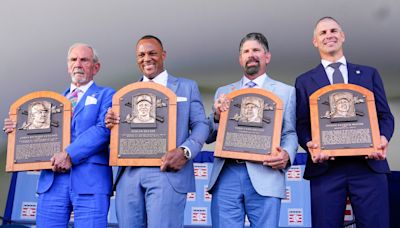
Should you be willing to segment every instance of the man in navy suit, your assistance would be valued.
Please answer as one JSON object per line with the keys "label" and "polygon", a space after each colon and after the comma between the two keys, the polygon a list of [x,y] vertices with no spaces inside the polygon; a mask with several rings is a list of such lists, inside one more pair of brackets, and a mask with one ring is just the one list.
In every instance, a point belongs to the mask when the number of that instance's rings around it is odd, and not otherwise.
{"label": "man in navy suit", "polygon": [[[95,84],[93,79],[100,69],[100,63],[95,50],[87,44],[77,43],[70,47],[67,60],[68,70],[72,81],[70,87],[63,93],[68,99],[76,90],[76,105],[73,109],[73,114],[71,122],[71,142],[65,150],[55,154],[51,159],[53,165],[53,170],[42,170],[38,184],[37,193],[39,194],[37,208],[36,227],[68,227],[71,212],[74,211],[74,227],[107,227],[107,218],[112,187],[112,171],[108,164],[109,156],[109,140],[110,132],[104,124],[104,117],[111,104],[114,90],[104,87],[100,87]],[[13,121],[5,119],[5,133],[11,133],[16,127]]]}
{"label": "man in navy suit", "polygon": [[[166,53],[160,40],[154,36],[148,35],[141,38],[136,45],[136,57],[138,66],[143,74],[142,81],[152,81],[167,87],[177,95],[177,111],[176,142],[177,148],[166,152],[162,159],[162,167],[121,167],[118,172],[116,183],[116,208],[119,227],[152,228],[160,227],[179,228],[184,226],[184,210],[186,202],[186,193],[195,191],[195,185],[193,163],[193,159],[200,151],[209,133],[209,129],[199,90],[196,82],[187,79],[175,77],[167,72],[164,68],[164,62],[166,58]],[[120,117],[115,115],[110,109],[106,117],[107,126],[111,128],[115,124],[119,123]]]}
{"label": "man in navy suit", "polygon": [[208,144],[215,141],[217,136],[220,114],[229,108],[230,101],[225,94],[244,88],[257,88],[264,89],[273,93],[281,99],[284,107],[281,138],[281,145],[275,149],[279,152],[276,157],[268,158],[262,163],[258,163],[231,159],[215,158],[209,185],[209,189],[212,194],[211,211],[213,227],[230,228],[243,227],[246,214],[252,227],[278,227],[280,211],[281,199],[285,197],[285,173],[294,161],[298,145],[295,127],[295,108],[296,100],[294,88],[271,78],[266,73],[271,57],[267,39],[260,33],[248,33],[241,41],[239,47],[239,61],[244,74],[240,81],[218,88],[215,97],[215,101],[212,114],[209,121],[212,132],[207,140]]}
{"label": "man in navy suit", "polygon": [[394,120],[388,105],[382,81],[378,71],[371,67],[348,63],[343,53],[343,44],[345,40],[345,34],[337,21],[330,17],[324,17],[317,22],[314,31],[313,44],[319,51],[321,62],[317,67],[299,76],[295,82],[297,101],[297,133],[299,137],[299,143],[308,153],[311,148],[318,148],[318,144],[312,141],[311,134],[309,99],[310,95],[320,88],[334,83],[335,71],[329,64],[338,63],[341,76],[342,83],[359,85],[366,88],[374,93],[376,109],[381,137],[381,148],[384,153],[373,153],[367,157],[361,156],[331,158],[322,153],[312,158],[309,152],[304,177],[310,180],[311,187],[312,227],[343,227],[344,214],[346,203],[346,196],[349,196],[355,216],[357,227],[389,227],[389,210],[387,173],[390,172],[386,158],[388,142],[392,136],[394,128]]}

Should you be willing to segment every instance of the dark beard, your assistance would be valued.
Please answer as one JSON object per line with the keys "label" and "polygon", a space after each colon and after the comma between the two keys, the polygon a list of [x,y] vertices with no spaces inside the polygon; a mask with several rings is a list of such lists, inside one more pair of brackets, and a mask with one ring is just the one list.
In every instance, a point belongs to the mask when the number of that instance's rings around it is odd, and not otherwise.
{"label": "dark beard", "polygon": [[254,75],[259,72],[260,66],[259,64],[255,66],[245,67],[245,71],[247,75]]}

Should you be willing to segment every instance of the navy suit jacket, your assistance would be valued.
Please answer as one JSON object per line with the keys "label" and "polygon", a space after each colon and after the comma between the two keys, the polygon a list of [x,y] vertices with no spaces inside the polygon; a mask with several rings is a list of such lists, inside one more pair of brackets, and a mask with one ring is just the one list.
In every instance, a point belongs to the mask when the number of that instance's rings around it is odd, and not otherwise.
{"label": "navy suit jacket", "polygon": [[[71,144],[67,146],[66,150],[70,156],[73,165],[70,171],[70,186],[73,192],[79,194],[93,194],[97,193],[104,194],[111,194],[112,186],[112,170],[109,164],[109,145],[110,131],[105,127],[104,120],[105,115],[109,107],[111,107],[112,97],[115,91],[109,88],[100,87],[93,83],[82,97],[76,106],[74,112],[71,122]],[[50,170],[43,170],[40,175],[37,192],[42,193],[48,191],[53,184],[54,179],[56,175],[64,175],[55,173]],[[69,93],[69,89],[62,94],[65,96]]]}
{"label": "navy suit jacket", "polygon": [[[334,161],[327,161],[323,163],[313,163],[311,159],[306,143],[312,139],[311,132],[309,98],[315,91],[330,84],[324,68],[320,63],[317,67],[301,75],[297,78],[295,83],[297,102],[297,122],[296,127],[300,146],[308,152],[307,164],[305,169],[304,178],[308,179],[322,174],[328,170],[330,165],[334,165]],[[353,64],[347,62],[348,74],[348,83],[361,86],[371,91],[374,95],[380,133],[390,140],[394,130],[394,119],[387,102],[386,96],[382,80],[377,70],[371,67]],[[371,169],[378,173],[387,173],[391,171],[386,160],[374,160],[368,159],[367,162]]]}
{"label": "navy suit jacket", "polygon": [[[208,136],[209,128],[201,98],[201,96],[196,82],[188,79],[175,77],[169,74],[168,76],[167,87],[175,93],[177,97],[177,115],[176,138],[176,146],[178,147],[183,146],[189,148],[192,154],[192,159],[188,160],[186,164],[182,168],[182,169],[176,172],[162,172],[162,175],[167,175],[168,179],[168,183],[160,183],[161,185],[170,184],[176,192],[185,193],[195,191],[195,182],[194,175],[193,160],[201,150],[204,143]],[[115,189],[121,176],[125,169],[125,167],[121,167],[118,171],[116,180],[114,187]]]}

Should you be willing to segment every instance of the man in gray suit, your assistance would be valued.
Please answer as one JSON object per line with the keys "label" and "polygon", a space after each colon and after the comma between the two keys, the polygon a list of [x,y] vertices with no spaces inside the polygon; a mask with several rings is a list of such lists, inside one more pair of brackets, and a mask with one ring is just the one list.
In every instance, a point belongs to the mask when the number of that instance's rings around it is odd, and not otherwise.
{"label": "man in gray suit", "polygon": [[[164,67],[164,62],[166,58],[166,53],[161,42],[157,37],[150,35],[145,35],[136,44],[136,58],[138,67],[143,74],[141,81],[146,82],[150,81],[165,86],[177,95],[177,109],[176,142],[177,148],[167,151],[161,159],[162,163],[161,167],[148,167],[144,166],[130,167],[120,167],[116,180],[116,210],[119,227],[150,228],[162,227],[169,228],[184,228],[184,211],[187,193],[195,191],[195,184],[193,160],[200,151],[209,133],[209,128],[197,83],[195,81],[171,75]],[[105,118],[106,126],[110,128],[120,122],[120,117],[110,109]]]}
{"label": "man in gray suit", "polygon": [[228,110],[230,101],[225,95],[235,90],[246,88],[259,88],[267,90],[278,96],[283,101],[284,106],[281,141],[281,146],[277,147],[278,155],[271,158],[267,158],[261,163],[229,159],[215,158],[209,185],[209,190],[212,195],[211,211],[213,227],[227,227],[232,228],[244,226],[245,215],[247,215],[252,227],[278,227],[281,199],[285,197],[285,172],[294,161],[298,145],[297,141],[295,117],[296,102],[295,91],[293,87],[271,79],[266,73],[267,66],[271,59],[267,40],[261,33],[249,33],[240,41],[240,49],[239,62],[243,69],[244,75],[240,81],[219,88],[216,93],[212,116],[208,119],[212,131],[207,141],[209,143],[215,141],[217,133],[220,113]]}

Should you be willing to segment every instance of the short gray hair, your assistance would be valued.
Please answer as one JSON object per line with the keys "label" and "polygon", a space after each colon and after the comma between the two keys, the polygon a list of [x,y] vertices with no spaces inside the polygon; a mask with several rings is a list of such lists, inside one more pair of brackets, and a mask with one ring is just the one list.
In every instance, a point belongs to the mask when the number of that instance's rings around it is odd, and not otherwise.
{"label": "short gray hair", "polygon": [[325,16],[321,18],[315,23],[315,24],[313,32],[313,36],[317,35],[316,34],[316,28],[319,24],[320,22],[325,21],[334,21],[339,27],[341,31],[342,29],[341,24],[334,18],[330,16]]}
{"label": "short gray hair", "polygon": [[97,52],[91,45],[84,43],[73,43],[75,44],[71,45],[68,51],[67,57],[68,59],[68,57],[74,48],[78,46],[83,46],[87,47],[92,50],[93,56],[92,55],[93,61],[94,63],[98,63],[99,61],[98,53]]}

